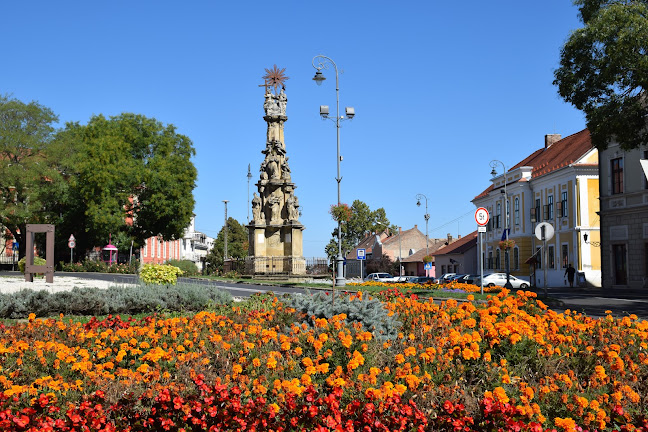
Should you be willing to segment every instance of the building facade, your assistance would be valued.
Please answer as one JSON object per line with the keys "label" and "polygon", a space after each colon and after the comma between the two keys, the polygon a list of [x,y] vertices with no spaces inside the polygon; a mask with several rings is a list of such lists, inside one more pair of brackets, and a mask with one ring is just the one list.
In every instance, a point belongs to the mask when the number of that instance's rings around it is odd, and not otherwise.
{"label": "building facade", "polygon": [[441,276],[446,273],[467,274],[475,274],[479,273],[479,262],[477,238],[477,231],[475,231],[441,248],[433,253],[435,260],[437,276]]}
{"label": "building facade", "polygon": [[[601,225],[600,247],[602,259],[602,282],[605,289],[624,288],[643,289],[648,288],[648,180],[639,160],[648,159],[648,147],[642,147],[624,152],[616,143],[610,143],[606,149],[600,151],[599,163],[600,177],[600,213]],[[592,244],[598,243],[598,238],[594,237],[587,240]]]}
{"label": "building facade", "polygon": [[214,239],[195,229],[195,215],[184,232],[182,238],[168,241],[156,236],[148,238],[140,250],[140,258],[142,264],[163,264],[170,260],[188,260],[194,262],[199,270],[203,270],[204,259],[213,247]]}
{"label": "building facade", "polygon": [[[493,178],[492,185],[471,201],[478,207],[485,207],[491,215],[484,238],[483,260],[485,272],[503,272],[506,268],[506,260],[508,255],[511,274],[529,277],[533,286],[567,286],[565,270],[570,263],[579,271],[579,281],[581,285],[601,286],[600,250],[595,246],[599,239],[599,200],[598,151],[592,147],[588,129],[564,138],[557,134],[545,135],[545,145],[509,169]],[[535,229],[542,221],[552,225],[555,234],[545,244],[536,238]],[[506,239],[506,228],[510,239],[516,243],[508,250],[500,242]]]}

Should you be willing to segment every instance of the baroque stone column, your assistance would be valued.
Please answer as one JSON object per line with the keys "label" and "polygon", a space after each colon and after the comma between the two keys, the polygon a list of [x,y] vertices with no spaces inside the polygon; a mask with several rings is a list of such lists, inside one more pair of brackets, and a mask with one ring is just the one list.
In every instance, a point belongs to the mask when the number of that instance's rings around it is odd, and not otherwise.
{"label": "baroque stone column", "polygon": [[284,124],[287,120],[286,112],[287,98],[283,84],[280,92],[276,93],[277,81],[275,79],[275,93],[272,92],[266,80],[264,100],[264,119],[267,124],[267,130],[265,148],[260,152],[265,156],[260,166],[259,180],[256,184],[257,189],[252,200],[252,219],[247,227],[249,232],[249,244],[248,273],[259,274],[276,274],[303,275],[307,272],[303,255],[303,240],[302,231],[306,228],[298,221],[301,211],[299,201],[295,193],[296,186],[292,181],[284,137]]}

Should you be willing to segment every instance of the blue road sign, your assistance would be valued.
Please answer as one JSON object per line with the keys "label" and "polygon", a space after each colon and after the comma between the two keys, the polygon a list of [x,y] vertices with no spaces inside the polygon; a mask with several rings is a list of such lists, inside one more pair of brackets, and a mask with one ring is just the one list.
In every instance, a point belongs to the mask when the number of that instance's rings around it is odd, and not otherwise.
{"label": "blue road sign", "polygon": [[427,270],[431,270],[433,268],[432,263],[425,263],[424,265],[424,269]]}
{"label": "blue road sign", "polygon": [[366,260],[366,249],[362,248],[358,248],[360,249],[357,249],[357,259],[360,260]]}
{"label": "blue road sign", "polygon": [[13,243],[12,247],[13,251],[18,251],[19,249],[19,243],[17,242],[13,242]]}

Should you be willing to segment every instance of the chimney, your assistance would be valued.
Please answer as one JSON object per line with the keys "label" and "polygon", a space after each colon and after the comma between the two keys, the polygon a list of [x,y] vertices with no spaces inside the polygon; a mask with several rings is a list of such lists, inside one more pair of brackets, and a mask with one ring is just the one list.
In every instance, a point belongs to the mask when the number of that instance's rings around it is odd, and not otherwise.
{"label": "chimney", "polygon": [[451,243],[453,238],[451,234],[449,232],[447,235],[447,240],[448,244]]}
{"label": "chimney", "polygon": [[545,149],[548,148],[555,143],[561,139],[561,135],[559,134],[549,134],[545,135]]}
{"label": "chimney", "polygon": [[[459,233],[457,239],[460,239],[461,237],[461,236]],[[509,210],[510,210],[510,209],[509,208]]]}

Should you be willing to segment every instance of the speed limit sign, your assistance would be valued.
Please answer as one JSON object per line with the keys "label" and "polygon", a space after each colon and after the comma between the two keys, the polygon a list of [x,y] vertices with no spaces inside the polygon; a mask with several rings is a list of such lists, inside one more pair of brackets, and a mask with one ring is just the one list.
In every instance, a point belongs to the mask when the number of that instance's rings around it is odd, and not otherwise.
{"label": "speed limit sign", "polygon": [[488,212],[485,208],[481,207],[476,210],[475,215],[475,219],[478,225],[481,226],[485,226],[488,224],[489,218],[489,214]]}

